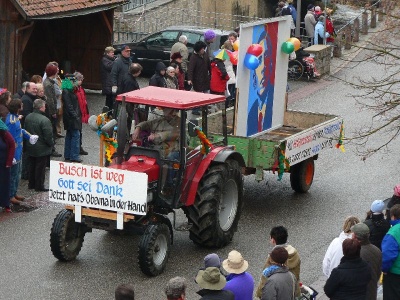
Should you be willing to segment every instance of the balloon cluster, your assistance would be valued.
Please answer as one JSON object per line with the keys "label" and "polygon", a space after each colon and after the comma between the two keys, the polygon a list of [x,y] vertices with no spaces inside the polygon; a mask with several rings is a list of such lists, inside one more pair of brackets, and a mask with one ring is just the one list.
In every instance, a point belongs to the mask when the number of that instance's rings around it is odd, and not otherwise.
{"label": "balloon cluster", "polygon": [[281,49],[283,53],[289,54],[300,49],[301,45],[301,43],[299,39],[293,37],[293,38],[288,39],[287,41],[282,44]]}
{"label": "balloon cluster", "polygon": [[244,64],[247,68],[251,70],[255,70],[259,65],[260,64],[260,60],[257,58],[262,54],[263,50],[262,46],[259,44],[253,44],[248,47],[244,60]]}

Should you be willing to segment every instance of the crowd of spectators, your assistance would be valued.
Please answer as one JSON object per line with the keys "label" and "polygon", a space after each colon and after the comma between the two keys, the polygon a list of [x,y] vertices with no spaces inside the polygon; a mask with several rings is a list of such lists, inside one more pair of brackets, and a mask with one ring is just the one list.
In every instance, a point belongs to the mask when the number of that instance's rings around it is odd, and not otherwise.
{"label": "crowd of spectators", "polygon": [[[17,93],[13,95],[5,88],[0,88],[0,114],[3,131],[1,141],[4,149],[2,167],[7,163],[7,167],[3,168],[5,193],[2,193],[2,198],[0,205],[3,211],[8,213],[12,212],[12,205],[28,205],[23,202],[25,197],[17,194],[20,180],[28,180],[28,188],[33,189],[37,192],[45,192],[49,190],[45,185],[46,168],[50,166],[50,157],[63,157],[55,149],[55,140],[63,137],[60,122],[64,121],[64,128],[66,132],[66,141],[64,149],[64,155],[65,161],[78,163],[82,162],[79,155],[85,155],[89,154],[82,148],[82,134],[80,130],[83,123],[87,123],[89,115],[85,92],[82,87],[83,75],[78,72],[68,75],[62,80],[59,75],[58,62],[52,61],[47,64],[44,69],[44,76],[34,74],[29,82],[23,82]],[[10,135],[14,144],[12,148],[7,144],[10,140]],[[71,136],[74,136],[73,146],[67,141],[71,141]],[[11,166],[9,165],[8,158],[12,154]]]}

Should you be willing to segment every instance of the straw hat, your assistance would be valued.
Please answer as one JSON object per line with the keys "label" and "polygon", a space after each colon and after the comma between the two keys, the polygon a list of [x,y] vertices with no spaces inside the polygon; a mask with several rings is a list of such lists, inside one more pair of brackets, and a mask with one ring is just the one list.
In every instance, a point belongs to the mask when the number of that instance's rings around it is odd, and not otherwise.
{"label": "straw hat", "polygon": [[201,287],[204,289],[213,290],[221,290],[225,287],[226,283],[226,281],[225,277],[221,274],[219,269],[215,267],[209,267],[204,270],[200,270],[197,276],[196,277],[196,281],[199,285]]}
{"label": "straw hat", "polygon": [[227,259],[223,261],[223,267],[227,272],[235,274],[240,274],[246,271],[248,267],[248,261],[244,260],[242,256],[238,251],[234,250],[228,254],[228,258]]}

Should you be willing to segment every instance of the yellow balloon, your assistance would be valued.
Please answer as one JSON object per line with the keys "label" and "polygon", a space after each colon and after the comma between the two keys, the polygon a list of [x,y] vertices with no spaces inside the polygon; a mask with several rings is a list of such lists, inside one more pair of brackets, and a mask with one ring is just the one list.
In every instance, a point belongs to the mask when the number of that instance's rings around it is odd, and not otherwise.
{"label": "yellow balloon", "polygon": [[294,50],[296,51],[300,49],[301,45],[301,44],[300,40],[294,37],[291,38],[286,41],[291,42],[294,44]]}
{"label": "yellow balloon", "polygon": [[233,44],[233,49],[236,51],[238,51],[239,47],[239,40],[236,40]]}

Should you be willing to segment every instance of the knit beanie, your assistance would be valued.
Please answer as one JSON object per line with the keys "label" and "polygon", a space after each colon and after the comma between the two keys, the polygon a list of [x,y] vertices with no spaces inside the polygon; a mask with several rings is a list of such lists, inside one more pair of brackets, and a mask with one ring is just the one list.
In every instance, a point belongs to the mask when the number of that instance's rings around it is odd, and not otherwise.
{"label": "knit beanie", "polygon": [[271,253],[270,254],[271,259],[275,262],[279,264],[283,264],[287,261],[288,257],[288,254],[287,250],[283,247],[275,247]]}
{"label": "knit beanie", "polygon": [[46,75],[49,77],[56,75],[58,70],[58,67],[52,64],[48,64],[45,69]]}

